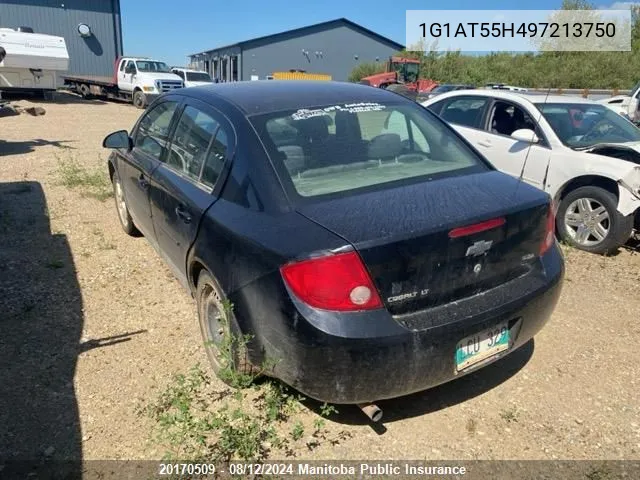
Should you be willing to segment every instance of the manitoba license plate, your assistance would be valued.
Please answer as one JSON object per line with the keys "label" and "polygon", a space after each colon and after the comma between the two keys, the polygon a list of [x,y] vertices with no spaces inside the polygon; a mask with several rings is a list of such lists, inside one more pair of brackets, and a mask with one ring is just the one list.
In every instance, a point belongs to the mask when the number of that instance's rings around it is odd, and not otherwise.
{"label": "manitoba license plate", "polygon": [[510,331],[508,327],[508,323],[504,322],[490,329],[470,336],[463,339],[457,344],[456,353],[456,367],[457,371],[463,370],[497,354],[508,349],[510,345]]}

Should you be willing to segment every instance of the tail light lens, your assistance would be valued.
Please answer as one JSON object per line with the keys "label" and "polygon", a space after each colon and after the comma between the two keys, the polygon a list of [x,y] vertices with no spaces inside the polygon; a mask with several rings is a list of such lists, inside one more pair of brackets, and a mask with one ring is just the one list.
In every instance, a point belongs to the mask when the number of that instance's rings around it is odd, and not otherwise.
{"label": "tail light lens", "polygon": [[503,225],[506,223],[506,219],[504,217],[500,217],[476,224],[463,227],[455,228],[449,232],[449,238],[457,238],[471,235],[492,229]]}
{"label": "tail light lens", "polygon": [[546,221],[545,234],[542,243],[540,247],[540,256],[544,255],[554,244],[555,240],[555,207],[554,203],[550,203]]}
{"label": "tail light lens", "polygon": [[348,252],[291,263],[281,267],[281,273],[286,283],[296,296],[310,306],[322,309],[336,311],[348,311],[371,310],[381,308],[383,304],[371,279],[362,261],[356,252]]}

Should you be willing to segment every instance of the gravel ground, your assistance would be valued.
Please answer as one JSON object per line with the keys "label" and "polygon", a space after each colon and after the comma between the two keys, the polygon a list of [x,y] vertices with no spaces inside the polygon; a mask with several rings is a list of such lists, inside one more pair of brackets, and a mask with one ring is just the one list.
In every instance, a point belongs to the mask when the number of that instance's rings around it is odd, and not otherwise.
{"label": "gravel ground", "polygon": [[[60,183],[59,162],[77,161],[87,169],[104,169],[107,152],[101,148],[102,138],[111,131],[130,128],[141,113],[129,105],[82,100],[70,95],[58,95],[55,102],[16,102],[23,106],[43,105],[47,114],[38,118],[26,114],[0,119],[0,424],[0,458],[58,456],[91,459],[159,459],[164,450],[150,440],[153,423],[135,411],[165,387],[174,373],[184,372],[197,363],[206,364],[195,316],[195,306],[145,239],[128,237],[120,229],[112,199],[101,201]],[[630,245],[615,256],[603,258],[567,249],[567,278],[559,306],[550,322],[532,344],[479,372],[433,390],[380,404],[385,413],[384,427],[374,430],[356,408],[344,407],[328,421],[328,431],[348,433],[338,446],[326,441],[310,451],[302,442],[297,456],[312,459],[640,459],[640,386],[637,347],[640,342],[640,257],[637,246]],[[319,415],[317,406],[305,403],[299,418],[307,424]]]}

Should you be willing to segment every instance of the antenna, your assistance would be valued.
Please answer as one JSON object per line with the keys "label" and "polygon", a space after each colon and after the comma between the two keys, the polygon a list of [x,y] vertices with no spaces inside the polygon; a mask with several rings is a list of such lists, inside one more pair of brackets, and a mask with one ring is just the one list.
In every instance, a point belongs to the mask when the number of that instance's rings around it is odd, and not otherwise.
{"label": "antenna", "polygon": [[[517,194],[518,188],[523,178],[531,148],[533,145],[533,143],[530,143],[527,149],[527,151],[523,165],[518,179],[519,181],[515,190],[514,195]],[[546,168],[544,182],[542,186],[544,191],[546,183],[547,174],[549,167],[550,160],[551,156],[549,156],[548,164]],[[539,108],[538,117],[534,120],[536,125],[538,125],[543,115],[542,111]],[[547,103],[551,88],[549,86],[545,95],[545,99],[543,104]]]}

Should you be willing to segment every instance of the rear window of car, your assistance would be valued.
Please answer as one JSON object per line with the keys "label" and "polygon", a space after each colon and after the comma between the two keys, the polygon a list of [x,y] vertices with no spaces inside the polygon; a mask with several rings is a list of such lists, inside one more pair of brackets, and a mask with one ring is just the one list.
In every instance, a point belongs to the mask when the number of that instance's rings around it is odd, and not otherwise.
{"label": "rear window of car", "polygon": [[301,197],[313,197],[395,186],[399,184],[487,170],[491,168],[473,150],[434,115],[416,104],[404,102],[395,104],[359,103],[332,105],[255,116],[250,119],[261,137],[276,168],[287,184]]}

